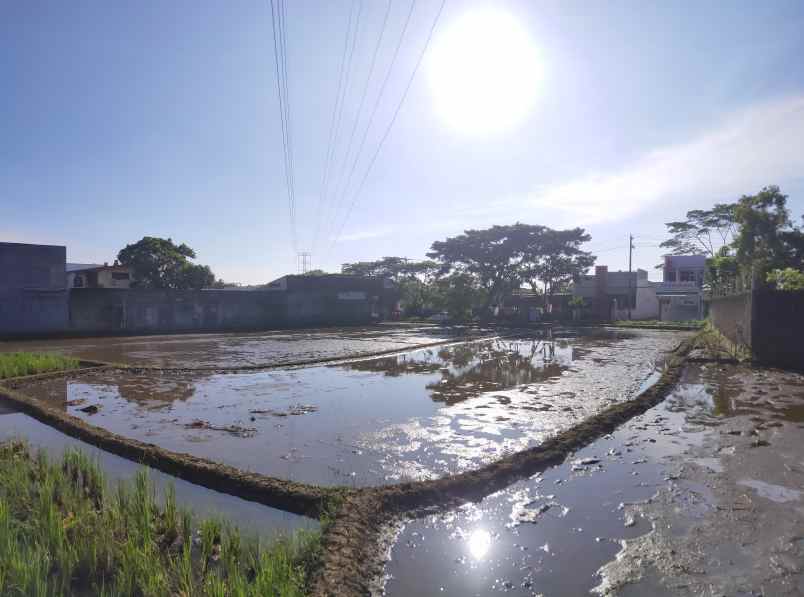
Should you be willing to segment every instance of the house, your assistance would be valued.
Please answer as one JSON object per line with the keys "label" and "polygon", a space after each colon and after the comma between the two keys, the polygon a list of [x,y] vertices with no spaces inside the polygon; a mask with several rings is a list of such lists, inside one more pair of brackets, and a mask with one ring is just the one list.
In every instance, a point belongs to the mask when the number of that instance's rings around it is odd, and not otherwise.
{"label": "house", "polygon": [[706,257],[703,255],[664,255],[663,274],[663,283],[694,283],[699,288],[703,286],[706,267]]}
{"label": "house", "polygon": [[126,289],[130,288],[132,279],[130,268],[121,265],[116,260],[112,266],[107,263],[101,264],[88,264],[66,263],[67,288],[115,288]]}
{"label": "house", "polygon": [[627,318],[630,308],[632,319],[647,319],[654,318],[659,309],[645,270],[638,270],[634,272],[618,271],[609,272],[607,266],[596,266],[594,275],[583,275],[571,285],[573,297],[583,298],[585,306],[583,314],[594,319],[605,320]]}
{"label": "house", "polygon": [[66,250],[64,246],[43,245],[0,242],[0,337],[22,334],[42,334],[63,331],[67,324],[68,316],[68,301],[65,272]]}

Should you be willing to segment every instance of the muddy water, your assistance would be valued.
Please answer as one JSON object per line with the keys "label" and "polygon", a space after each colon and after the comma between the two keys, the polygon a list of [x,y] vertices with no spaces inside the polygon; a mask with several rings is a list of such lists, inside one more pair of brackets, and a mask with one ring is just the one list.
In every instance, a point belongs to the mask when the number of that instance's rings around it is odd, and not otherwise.
{"label": "muddy water", "polygon": [[432,477],[476,467],[507,452],[529,447],[616,401],[631,398],[665,354],[685,336],[679,332],[599,332],[559,339],[525,338],[475,342],[410,351],[404,354],[326,366],[231,374],[138,374],[116,371],[97,371],[73,378],[57,378],[21,388],[24,392],[59,403],[72,414],[120,434],[264,474],[314,483],[361,486]]}
{"label": "muddy water", "polygon": [[[698,399],[697,390],[679,390],[664,403],[631,420],[626,426],[581,450],[560,466],[552,467],[481,501],[449,512],[430,515],[407,523],[391,551],[386,590],[388,595],[488,595],[498,591],[513,595],[584,595],[601,582],[596,571],[619,552],[622,541],[651,531],[650,522],[629,512],[628,504],[650,499],[661,487],[678,482],[667,460],[702,441],[703,428],[689,428],[684,406],[689,398]],[[700,502],[689,507],[707,507],[705,494],[700,496]]]}
{"label": "muddy water", "polygon": [[[157,489],[159,495],[163,495],[169,483],[174,485],[178,504],[190,508],[198,517],[222,517],[238,526],[248,535],[256,534],[262,537],[286,535],[299,528],[318,528],[318,521],[268,507],[204,488],[149,468],[149,475]],[[53,458],[59,458],[67,448],[78,448],[98,461],[108,481],[113,484],[118,480],[130,480],[141,467],[127,459],[121,458],[65,435],[58,431],[0,403],[0,442],[15,439],[23,439],[34,449],[44,449]]]}
{"label": "muddy water", "polygon": [[[449,512],[424,515],[407,523],[391,550],[386,589],[388,595],[485,595],[501,591],[514,595],[581,595],[595,589],[616,594],[755,594],[749,588],[788,587],[797,580],[778,564],[781,558],[793,559],[803,552],[801,507],[804,497],[802,486],[801,410],[804,405],[804,375],[714,365],[688,366],[680,383],[666,401],[570,457],[566,462],[474,503]],[[765,530],[750,521],[759,519],[778,525]],[[765,500],[763,507],[745,505],[755,499]],[[780,510],[772,516],[760,509],[770,506]],[[745,580],[754,573],[760,581]]]}
{"label": "muddy water", "polygon": [[156,336],[116,337],[30,341],[0,342],[0,352],[24,351],[35,352],[58,352],[84,359],[172,368],[229,368],[282,363],[339,357],[409,348],[413,346],[469,336],[490,335],[482,330],[457,327],[379,325],[375,326],[247,333],[207,334],[180,334]]}

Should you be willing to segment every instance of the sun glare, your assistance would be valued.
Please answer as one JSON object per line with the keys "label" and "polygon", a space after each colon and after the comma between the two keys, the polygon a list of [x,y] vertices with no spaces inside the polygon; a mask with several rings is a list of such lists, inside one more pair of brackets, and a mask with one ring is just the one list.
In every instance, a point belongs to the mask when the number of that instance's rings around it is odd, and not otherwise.
{"label": "sun glare", "polygon": [[429,78],[437,112],[444,122],[461,132],[472,134],[486,134],[505,131],[515,127],[525,119],[532,109],[540,88],[542,69],[537,49],[528,34],[511,14],[495,9],[484,9],[467,12],[447,27],[443,34],[436,39],[429,60]]}

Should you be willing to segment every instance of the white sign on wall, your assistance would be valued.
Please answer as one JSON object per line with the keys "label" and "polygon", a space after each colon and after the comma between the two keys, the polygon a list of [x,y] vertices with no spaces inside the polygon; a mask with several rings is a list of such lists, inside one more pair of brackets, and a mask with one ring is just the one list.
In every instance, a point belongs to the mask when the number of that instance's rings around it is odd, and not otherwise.
{"label": "white sign on wall", "polygon": [[343,291],[338,293],[338,300],[366,300],[367,295],[365,291]]}

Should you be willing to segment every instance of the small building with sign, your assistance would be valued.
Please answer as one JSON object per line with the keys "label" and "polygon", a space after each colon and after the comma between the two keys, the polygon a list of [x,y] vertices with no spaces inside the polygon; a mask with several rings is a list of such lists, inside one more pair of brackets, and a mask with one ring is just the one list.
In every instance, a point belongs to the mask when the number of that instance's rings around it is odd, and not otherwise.
{"label": "small building with sign", "polygon": [[121,265],[116,261],[111,266],[107,263],[101,264],[90,264],[66,263],[67,288],[112,288],[127,289],[131,287],[132,278],[130,268]]}

